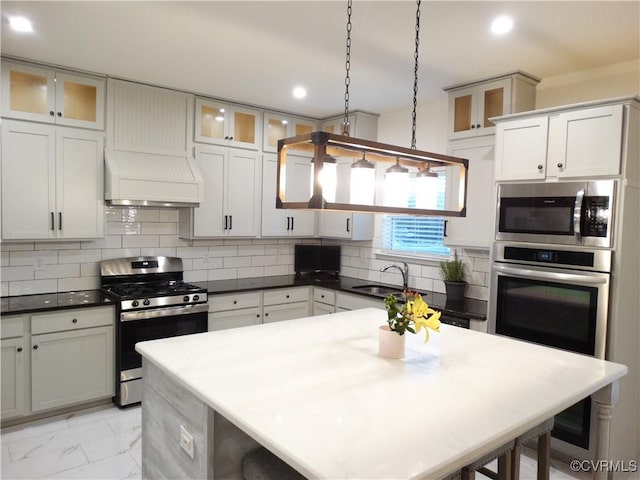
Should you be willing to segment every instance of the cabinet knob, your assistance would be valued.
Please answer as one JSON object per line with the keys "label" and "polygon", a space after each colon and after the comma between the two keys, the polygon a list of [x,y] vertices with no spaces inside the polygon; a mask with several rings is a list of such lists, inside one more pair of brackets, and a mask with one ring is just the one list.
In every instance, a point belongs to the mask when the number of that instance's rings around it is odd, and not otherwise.
{"label": "cabinet knob", "polygon": [[325,298],[325,295],[321,295],[321,298]]}
{"label": "cabinet knob", "polygon": [[73,318],[75,319],[72,319],[72,323],[77,323],[78,322],[77,318]]}
{"label": "cabinet knob", "polygon": [[289,297],[290,299],[290,295],[286,295],[287,300]]}
{"label": "cabinet knob", "polygon": [[233,302],[234,305],[238,303],[237,302],[235,299]]}
{"label": "cabinet knob", "polygon": [[544,166],[540,164],[537,166],[538,170],[542,171],[543,167]]}
{"label": "cabinet knob", "polygon": [[260,314],[256,314],[256,318],[259,318],[260,316]]}
{"label": "cabinet knob", "polygon": [[22,350],[22,347],[18,347],[17,350],[17,352],[22,352],[23,348]]}
{"label": "cabinet knob", "polygon": [[562,163],[558,163],[557,166],[559,168],[563,168],[563,164]]}
{"label": "cabinet knob", "polygon": [[476,127],[475,123],[474,125],[473,123],[471,126],[471,129],[475,129]]}
{"label": "cabinet knob", "polygon": [[39,349],[38,348],[38,345],[34,345],[33,348],[35,350]]}
{"label": "cabinet knob", "polygon": [[269,313],[265,313],[265,316],[269,316]]}
{"label": "cabinet knob", "polygon": [[481,124],[477,124],[476,127],[477,128],[481,128]]}
{"label": "cabinet knob", "polygon": [[49,112],[50,116],[54,116],[54,111],[51,111]]}
{"label": "cabinet knob", "polygon": [[61,112],[57,112],[57,116],[60,117],[62,117],[62,113]]}

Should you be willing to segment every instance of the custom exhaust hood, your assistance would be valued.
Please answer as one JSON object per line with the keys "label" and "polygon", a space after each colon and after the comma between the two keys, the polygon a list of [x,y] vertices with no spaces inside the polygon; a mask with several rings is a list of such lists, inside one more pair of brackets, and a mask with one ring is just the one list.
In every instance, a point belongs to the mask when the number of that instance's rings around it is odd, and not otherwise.
{"label": "custom exhaust hood", "polygon": [[127,205],[181,207],[198,207],[203,197],[203,178],[193,157],[131,151],[115,149],[105,149],[105,201],[111,205]]}

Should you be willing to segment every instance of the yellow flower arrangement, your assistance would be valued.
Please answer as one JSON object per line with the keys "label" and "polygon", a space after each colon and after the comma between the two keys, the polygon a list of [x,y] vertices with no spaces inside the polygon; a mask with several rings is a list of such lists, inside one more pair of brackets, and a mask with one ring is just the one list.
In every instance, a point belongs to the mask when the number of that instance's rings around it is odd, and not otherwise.
{"label": "yellow flower arrangement", "polygon": [[397,297],[393,295],[387,296],[384,301],[388,316],[388,323],[390,330],[402,335],[407,331],[415,334],[420,332],[424,326],[425,336],[425,344],[429,339],[429,329],[439,333],[441,312],[435,310],[429,307],[427,303],[422,299],[421,295],[415,292],[405,291],[406,303],[399,303]]}

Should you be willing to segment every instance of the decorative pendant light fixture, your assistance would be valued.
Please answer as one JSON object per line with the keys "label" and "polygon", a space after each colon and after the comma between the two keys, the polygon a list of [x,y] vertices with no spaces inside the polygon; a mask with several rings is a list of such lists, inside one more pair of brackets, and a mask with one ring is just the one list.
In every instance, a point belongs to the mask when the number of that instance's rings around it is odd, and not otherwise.
{"label": "decorative pendant light fixture", "polygon": [[311,163],[310,191],[313,192],[315,179],[317,178],[321,184],[323,195],[326,201],[332,203],[336,202],[337,178],[337,164],[336,159],[330,155],[325,155],[322,165],[322,169],[316,177],[315,172],[315,167],[313,159]]}
{"label": "decorative pendant light fixture", "polygon": [[385,174],[384,203],[385,206],[408,207],[409,173],[409,169],[400,165],[398,157],[395,164],[387,169]]}
{"label": "decorative pendant light fixture", "polygon": [[352,163],[350,171],[351,176],[350,181],[350,203],[357,205],[373,205],[375,192],[375,165],[366,159],[366,153],[362,151],[362,158]]}
{"label": "decorative pendant light fixture", "polygon": [[[319,131],[278,140],[277,190],[276,208],[331,210],[375,213],[465,217],[466,213],[466,203],[468,160],[441,154],[417,150],[415,137],[416,127],[417,85],[420,6],[421,1],[417,0],[414,81],[411,148],[402,147],[350,137],[349,103],[351,29],[352,0],[347,1],[347,35],[346,48],[345,107],[342,135]],[[433,201],[420,200],[415,207],[409,207],[406,198],[408,188],[403,186],[410,170],[416,171],[416,185],[420,185],[421,177],[432,178],[431,166],[455,166],[460,173],[458,203],[451,210],[437,209]],[[312,194],[308,202],[293,202],[287,200],[286,181],[287,155],[307,155],[312,154],[313,169]],[[330,182],[323,178],[329,170],[323,167],[330,165],[336,166],[352,160],[349,182]],[[386,170],[385,189],[388,193],[381,199],[375,198],[376,168],[374,161],[392,164]],[[349,203],[337,203],[329,185],[343,186],[348,183],[351,189],[338,197],[349,198]],[[417,199],[436,189],[430,187],[417,187],[425,193],[417,192]]]}
{"label": "decorative pendant light fixture", "polygon": [[430,170],[429,164],[423,169],[418,171],[416,175],[416,208],[433,210],[437,209],[438,191],[437,192],[438,175]]}

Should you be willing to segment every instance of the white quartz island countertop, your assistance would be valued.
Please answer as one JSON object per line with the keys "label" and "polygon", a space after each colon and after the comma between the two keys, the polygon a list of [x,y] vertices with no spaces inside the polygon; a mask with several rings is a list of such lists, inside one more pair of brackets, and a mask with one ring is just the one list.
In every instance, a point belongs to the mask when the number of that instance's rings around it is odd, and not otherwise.
{"label": "white quartz island countertop", "polygon": [[361,479],[441,478],[457,470],[625,375],[627,367],[585,356],[445,325],[424,344],[423,334],[407,335],[406,358],[397,361],[377,356],[377,329],[386,322],[385,310],[367,309],[322,316],[139,343],[135,347],[144,358],[189,392],[308,478]]}

